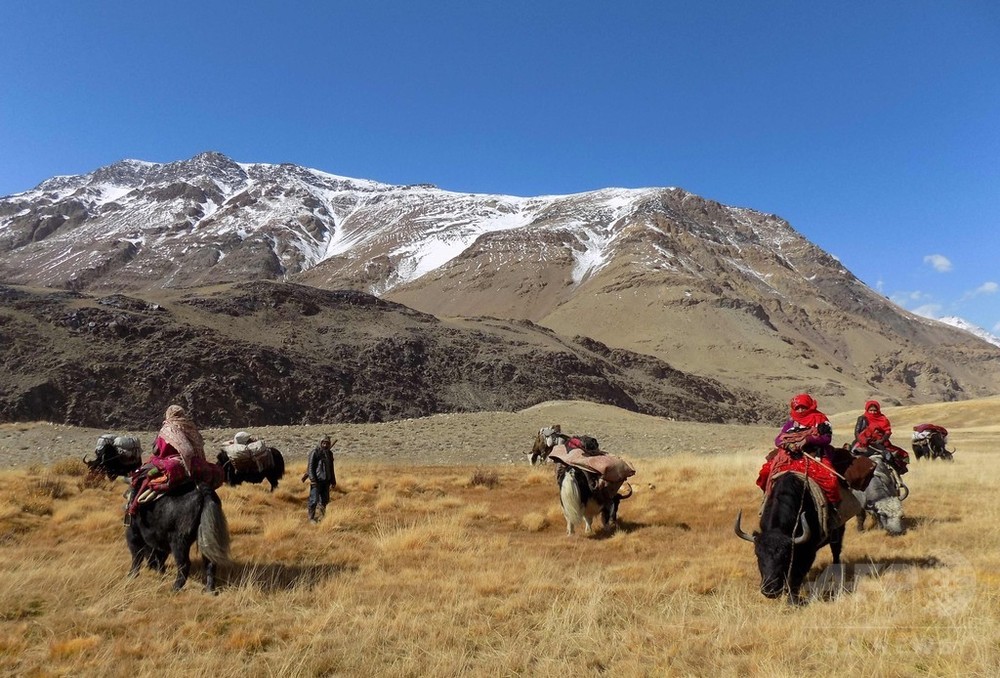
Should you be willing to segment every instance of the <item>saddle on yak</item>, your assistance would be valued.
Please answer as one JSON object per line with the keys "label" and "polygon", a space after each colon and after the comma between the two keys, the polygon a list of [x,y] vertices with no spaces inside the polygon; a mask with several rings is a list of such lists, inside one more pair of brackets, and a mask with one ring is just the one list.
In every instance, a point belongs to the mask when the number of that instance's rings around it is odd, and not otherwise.
{"label": "saddle on yak", "polygon": [[595,479],[591,489],[606,488],[611,495],[615,495],[629,477],[635,474],[634,468],[620,457],[589,451],[578,447],[570,449],[563,445],[556,445],[549,456],[554,459],[567,465],[580,469]]}
{"label": "saddle on yak", "polygon": [[218,465],[197,457],[191,460],[191,474],[187,472],[179,455],[167,457],[152,457],[147,463],[131,474],[130,487],[126,495],[125,521],[127,525],[137,511],[139,504],[150,502],[160,498],[166,494],[197,482],[204,483],[214,490],[220,488],[224,481],[224,473]]}
{"label": "saddle on yak", "polygon": [[816,508],[820,518],[819,523],[821,533],[820,538],[820,543],[824,543],[828,540],[830,533],[844,525],[847,520],[861,512],[862,508],[861,503],[851,491],[842,491],[837,502],[831,503],[828,498],[826,491],[808,471],[795,470],[785,468],[771,474],[760,506],[759,515],[762,515],[770,495],[771,486],[775,478],[788,473],[794,473],[804,480],[811,500]]}

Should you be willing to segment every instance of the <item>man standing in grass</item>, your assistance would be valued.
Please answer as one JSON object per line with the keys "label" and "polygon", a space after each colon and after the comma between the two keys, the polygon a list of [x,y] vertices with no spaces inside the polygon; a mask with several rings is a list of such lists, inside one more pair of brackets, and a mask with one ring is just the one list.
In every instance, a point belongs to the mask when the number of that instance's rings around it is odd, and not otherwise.
{"label": "man standing in grass", "polygon": [[325,513],[325,508],[329,501],[330,488],[336,486],[331,438],[327,435],[322,438],[319,445],[312,450],[308,456],[306,473],[301,477],[304,483],[307,479],[310,483],[310,493],[308,503],[308,515],[310,522],[318,523]]}

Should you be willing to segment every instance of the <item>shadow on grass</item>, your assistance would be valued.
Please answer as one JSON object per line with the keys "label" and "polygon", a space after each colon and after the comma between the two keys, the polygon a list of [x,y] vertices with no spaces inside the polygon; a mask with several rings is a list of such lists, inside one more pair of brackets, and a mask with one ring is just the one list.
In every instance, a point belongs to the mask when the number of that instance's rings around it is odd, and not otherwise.
{"label": "shadow on grass", "polygon": [[357,571],[359,566],[344,564],[289,565],[280,563],[237,563],[226,568],[220,580],[224,588],[255,588],[268,593],[289,590],[293,588],[312,588],[340,574]]}
{"label": "shadow on grass", "polygon": [[904,515],[901,520],[904,528],[906,530],[926,525],[953,523],[961,522],[959,517],[946,517],[942,518],[923,516],[910,516]]}
{"label": "shadow on grass", "polygon": [[908,585],[912,585],[911,579],[922,571],[951,567],[935,557],[894,557],[874,559],[867,556],[863,556],[853,562],[827,565],[815,578],[804,585],[805,597],[810,602],[818,600],[825,601],[835,600],[843,595],[856,593],[860,582],[865,578],[880,578],[890,573],[902,573],[908,576],[904,580]]}

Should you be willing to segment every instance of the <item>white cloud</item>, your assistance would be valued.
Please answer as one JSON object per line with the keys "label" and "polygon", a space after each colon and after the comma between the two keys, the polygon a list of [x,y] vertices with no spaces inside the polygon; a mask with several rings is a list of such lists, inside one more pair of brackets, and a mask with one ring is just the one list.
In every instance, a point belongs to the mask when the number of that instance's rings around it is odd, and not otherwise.
{"label": "white cloud", "polygon": [[1000,285],[992,281],[981,284],[978,288],[963,294],[960,300],[962,302],[970,300],[978,296],[996,294],[1000,289]]}
{"label": "white cloud", "polygon": [[923,257],[924,263],[931,265],[937,272],[949,272],[952,268],[952,262],[946,257],[939,254],[933,254]]}
{"label": "white cloud", "polygon": [[942,311],[942,307],[940,304],[930,303],[929,304],[925,304],[916,308],[912,309],[913,314],[932,319],[937,319]]}
{"label": "white cloud", "polygon": [[993,327],[992,332],[994,335],[1000,336],[1000,322],[999,322]]}
{"label": "white cloud", "polygon": [[926,303],[928,306],[932,300],[932,295],[920,291],[899,291],[892,294],[888,297],[892,302],[902,307],[907,308],[915,304]]}

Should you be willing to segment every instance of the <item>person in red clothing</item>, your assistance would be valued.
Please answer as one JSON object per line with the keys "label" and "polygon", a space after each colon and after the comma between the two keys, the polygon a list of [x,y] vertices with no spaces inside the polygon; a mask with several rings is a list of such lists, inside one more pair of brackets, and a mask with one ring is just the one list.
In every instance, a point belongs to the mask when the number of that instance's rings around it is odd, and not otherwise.
{"label": "person in red clothing", "polygon": [[904,474],[908,471],[909,454],[903,449],[891,443],[890,438],[892,431],[890,421],[881,411],[879,402],[875,400],[870,400],[865,403],[865,412],[856,420],[854,449],[859,453],[870,456],[874,453],[889,455],[886,459],[894,466],[900,475]]}
{"label": "person in red clothing", "polygon": [[841,498],[837,474],[833,471],[832,427],[826,415],[819,410],[816,400],[806,393],[794,396],[790,403],[790,415],[775,440],[776,449],[769,454],[759,473],[757,484],[766,494],[771,474],[783,471],[792,471],[804,473],[818,483],[830,504],[837,504]]}

